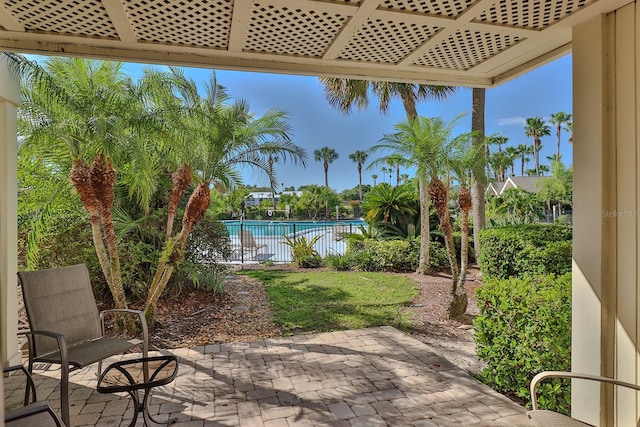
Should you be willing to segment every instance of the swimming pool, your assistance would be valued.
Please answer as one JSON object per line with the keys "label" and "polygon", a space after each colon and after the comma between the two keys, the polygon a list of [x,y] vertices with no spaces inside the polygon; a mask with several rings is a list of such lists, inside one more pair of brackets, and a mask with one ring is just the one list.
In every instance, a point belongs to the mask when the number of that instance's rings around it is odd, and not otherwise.
{"label": "swimming pool", "polygon": [[360,220],[346,221],[273,221],[247,220],[243,221],[235,220],[222,221],[228,229],[230,236],[237,235],[240,229],[245,230],[250,230],[254,236],[276,236],[289,235],[309,230],[331,230],[334,226],[338,225],[346,229],[344,231],[356,230],[361,225],[365,225],[365,222]]}

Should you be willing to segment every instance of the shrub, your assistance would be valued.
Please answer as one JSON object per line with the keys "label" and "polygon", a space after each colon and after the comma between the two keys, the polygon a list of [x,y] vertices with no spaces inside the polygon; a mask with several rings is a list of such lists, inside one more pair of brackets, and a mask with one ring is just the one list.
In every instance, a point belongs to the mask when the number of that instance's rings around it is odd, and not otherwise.
{"label": "shrub", "polygon": [[418,265],[419,249],[419,241],[415,239],[389,240],[381,240],[367,239],[356,249],[348,252],[352,258],[355,267],[365,271],[383,271],[400,272],[415,271]]}
{"label": "shrub", "polygon": [[352,261],[349,256],[343,255],[334,254],[330,254],[325,257],[325,264],[330,268],[339,271],[348,271],[351,267]]}
{"label": "shrub", "polygon": [[504,279],[512,276],[521,277],[527,274],[552,274],[561,275],[571,270],[571,249],[572,227],[560,224],[529,224],[525,225],[490,228],[480,231],[480,251],[479,258],[484,277],[491,277]]}
{"label": "shrub", "polygon": [[[482,380],[501,392],[514,394],[529,401],[529,386],[534,374],[544,370],[569,370],[571,365],[571,279],[570,273],[557,277],[553,275],[502,280],[490,279],[477,290],[480,313],[474,321],[474,335],[478,357],[486,362],[487,366],[481,374]],[[570,402],[570,390],[567,382],[555,380],[543,382],[539,387],[539,402],[541,407],[568,414]]]}

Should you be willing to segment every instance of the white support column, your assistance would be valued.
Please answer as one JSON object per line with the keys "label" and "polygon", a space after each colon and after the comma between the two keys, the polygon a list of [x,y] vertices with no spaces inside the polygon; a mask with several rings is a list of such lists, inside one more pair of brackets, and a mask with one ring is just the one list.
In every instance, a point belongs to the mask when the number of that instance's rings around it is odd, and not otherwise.
{"label": "white support column", "polygon": [[[640,36],[637,23],[640,19],[640,10],[633,2],[609,14],[595,18],[573,28],[574,156],[574,216],[572,371],[608,376],[634,383],[640,379],[640,218],[640,147],[638,143],[640,132],[640,105],[637,100],[640,89]],[[572,384],[572,416],[594,425],[634,426],[640,414],[639,400],[635,393],[622,388],[601,387],[594,383],[575,380]]]}
{"label": "white support column", "polygon": [[19,83],[17,77],[11,74],[5,59],[0,57],[0,321],[1,346],[2,360],[4,365],[20,363],[16,334],[18,321],[17,308],[17,178],[17,109],[19,101]]}

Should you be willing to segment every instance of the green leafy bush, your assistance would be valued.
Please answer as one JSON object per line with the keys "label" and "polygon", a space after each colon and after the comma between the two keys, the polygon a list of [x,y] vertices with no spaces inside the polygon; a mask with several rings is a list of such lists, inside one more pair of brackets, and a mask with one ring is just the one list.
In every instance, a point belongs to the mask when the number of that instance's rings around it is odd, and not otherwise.
{"label": "green leafy bush", "polygon": [[419,241],[415,239],[389,240],[380,240],[368,239],[363,242],[363,248],[352,253],[355,266],[360,269],[366,271],[383,271],[400,272],[415,271],[418,265],[419,249]]}
{"label": "green leafy bush", "polygon": [[[534,375],[542,370],[569,370],[571,366],[571,274],[557,276],[551,275],[503,280],[489,279],[477,291],[480,313],[474,321],[475,340],[478,357],[486,362],[487,366],[481,375],[483,381],[502,393],[511,393],[529,401],[529,384]],[[543,382],[538,389],[540,407],[569,414],[570,392],[568,384],[557,380]]]}
{"label": "green leafy bush", "polygon": [[527,274],[552,274],[561,275],[571,270],[572,228],[566,225],[558,224],[528,224],[524,225],[488,228],[480,232],[480,251],[479,258],[484,277],[489,277],[505,279],[511,277],[522,277]]}

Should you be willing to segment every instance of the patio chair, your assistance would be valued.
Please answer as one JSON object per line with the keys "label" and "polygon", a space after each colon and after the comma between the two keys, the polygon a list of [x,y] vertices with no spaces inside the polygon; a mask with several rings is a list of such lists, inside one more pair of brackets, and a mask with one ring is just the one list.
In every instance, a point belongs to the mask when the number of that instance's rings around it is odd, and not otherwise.
{"label": "patio chair", "polygon": [[[28,339],[29,348],[28,371],[32,374],[35,363],[41,362],[61,365],[60,391],[62,421],[69,427],[69,401],[68,388],[69,372],[98,362],[98,377],[101,372],[102,360],[108,357],[124,353],[136,346],[142,344],[144,358],[148,354],[148,331],[145,317],[141,311],[125,309],[105,310],[99,313],[94,296],[87,267],[83,264],[66,267],[18,273],[25,307],[31,330],[24,332]],[[108,337],[104,335],[104,314],[112,314],[123,313],[138,316],[143,336],[143,341]]]}
{"label": "patio chair", "polygon": [[[23,365],[16,365],[3,368],[3,374],[8,375],[17,371],[23,371],[25,378],[25,398],[23,404],[24,406],[18,409],[5,412],[5,426],[10,427],[63,427],[64,425],[48,401],[37,402],[35,384],[31,375]],[[31,395],[32,402],[29,404],[29,396]]]}
{"label": "patio chair", "polygon": [[251,259],[255,259],[258,255],[259,249],[267,248],[267,244],[257,244],[254,238],[252,231],[248,230],[239,230],[238,233],[242,250],[243,252],[248,250],[251,256]]}
{"label": "patio chair", "polygon": [[[558,371],[544,371],[536,375],[532,380],[530,386],[532,405],[532,410],[527,412],[528,416],[537,426],[544,426],[583,427],[588,425],[571,417],[547,410],[542,410],[538,409],[536,389],[538,384],[543,380],[549,378],[572,378],[588,380],[630,388],[640,392],[640,386],[638,385],[618,380],[612,378],[593,375],[570,372]],[[640,419],[636,424],[640,427]]]}

